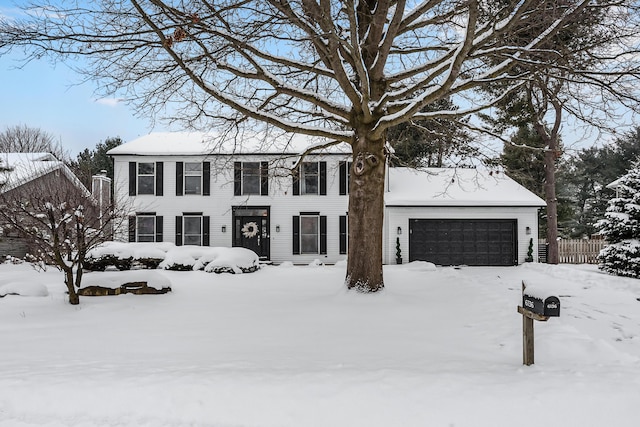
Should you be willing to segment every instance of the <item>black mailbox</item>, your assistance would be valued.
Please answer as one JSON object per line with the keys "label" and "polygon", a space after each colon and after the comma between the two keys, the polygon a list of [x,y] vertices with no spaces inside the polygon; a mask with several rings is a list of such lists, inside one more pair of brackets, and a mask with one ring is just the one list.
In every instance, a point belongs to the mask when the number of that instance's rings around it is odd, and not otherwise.
{"label": "black mailbox", "polygon": [[527,295],[525,289],[525,294],[523,294],[523,307],[528,310],[542,316],[551,317],[560,317],[560,302],[559,298],[552,296],[547,297],[543,300],[535,296]]}

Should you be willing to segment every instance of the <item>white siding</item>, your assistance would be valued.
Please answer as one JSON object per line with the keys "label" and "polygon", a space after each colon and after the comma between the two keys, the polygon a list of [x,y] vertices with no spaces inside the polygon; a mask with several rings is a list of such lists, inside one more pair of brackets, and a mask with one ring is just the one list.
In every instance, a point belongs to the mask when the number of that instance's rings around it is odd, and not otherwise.
{"label": "white siding", "polygon": [[[534,261],[537,257],[538,243],[537,235],[538,225],[537,207],[391,207],[386,209],[385,216],[385,227],[383,255],[383,262],[387,264],[395,263],[396,253],[396,238],[399,237],[403,260],[407,262],[409,258],[409,219],[515,219],[517,223],[517,258],[519,264],[524,262],[528,249],[530,239],[533,238],[533,247]],[[396,234],[399,226],[402,230],[402,235]],[[526,227],[530,228],[530,234],[526,233]]]}
{"label": "white siding", "polygon": [[[269,195],[234,196],[233,161],[276,161],[277,157],[244,155],[233,158],[226,156],[215,157],[195,156],[123,156],[115,156],[114,167],[116,200],[128,207],[131,214],[138,212],[153,212],[163,217],[163,241],[175,242],[175,217],[187,212],[201,212],[206,216],[210,216],[210,246],[231,247],[233,237],[232,206],[257,206],[270,208],[270,259],[276,263],[291,261],[295,263],[308,263],[316,259],[326,263],[334,263],[347,257],[339,253],[339,216],[347,214],[348,196],[339,194],[338,164],[340,160],[347,159],[345,155],[308,156],[304,161],[327,161],[327,195],[306,195],[292,196],[292,176],[283,176],[284,168],[290,168],[296,159],[286,160],[284,164],[278,163],[278,176],[271,176],[269,180]],[[327,217],[327,255],[292,255],[292,241],[293,237],[292,218],[302,212],[316,212]],[[211,161],[211,196],[193,195],[176,196],[176,162],[187,162]],[[163,196],[143,195],[128,197],[129,162],[156,162],[163,161]],[[127,240],[127,229],[121,229],[118,235],[120,240]],[[227,231],[222,232],[223,225]],[[276,232],[277,225],[281,231]]]}

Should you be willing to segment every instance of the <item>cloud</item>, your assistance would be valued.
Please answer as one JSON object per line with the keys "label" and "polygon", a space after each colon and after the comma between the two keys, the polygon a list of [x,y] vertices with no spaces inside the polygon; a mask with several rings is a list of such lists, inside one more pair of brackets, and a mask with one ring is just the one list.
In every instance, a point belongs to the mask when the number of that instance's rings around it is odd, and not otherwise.
{"label": "cloud", "polygon": [[120,103],[124,101],[124,99],[122,98],[100,98],[93,101],[97,103],[97,104],[104,105],[110,107],[117,107]]}

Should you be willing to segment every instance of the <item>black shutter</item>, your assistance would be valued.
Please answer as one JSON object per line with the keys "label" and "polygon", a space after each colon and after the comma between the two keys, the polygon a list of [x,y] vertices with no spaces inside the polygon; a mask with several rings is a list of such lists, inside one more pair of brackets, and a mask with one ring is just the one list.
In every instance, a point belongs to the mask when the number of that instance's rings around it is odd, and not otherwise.
{"label": "black shutter", "polygon": [[339,194],[342,195],[346,195],[347,193],[347,162],[345,161],[340,161],[339,164]]}
{"label": "black shutter", "polygon": [[339,216],[339,254],[347,254],[347,216]]}
{"label": "black shutter", "polygon": [[242,175],[242,163],[240,162],[234,162],[234,196],[238,196],[242,194],[242,181],[241,183]]}
{"label": "black shutter", "polygon": [[269,169],[268,171],[269,163],[267,162],[261,162],[260,168],[261,184],[261,195],[266,196],[264,195],[268,195],[268,185]]}
{"label": "black shutter", "polygon": [[156,162],[156,196],[163,196],[163,162]]}
{"label": "black shutter", "polygon": [[327,193],[327,183],[326,176],[327,172],[326,168],[327,166],[326,162],[322,161],[324,162],[319,162],[319,179],[320,195],[326,195]]}
{"label": "black shutter", "polygon": [[301,164],[297,169],[293,171],[292,175],[293,179],[293,195],[300,195],[300,182]]}
{"label": "black shutter", "polygon": [[129,216],[128,219],[128,236],[129,242],[135,242],[136,240],[136,217],[134,216]]}
{"label": "black shutter", "polygon": [[202,184],[203,192],[203,196],[209,196],[210,194],[210,162],[203,162],[203,186]]}
{"label": "black shutter", "polygon": [[184,163],[182,162],[176,162],[176,196],[182,196],[184,192],[183,189]]}
{"label": "black shutter", "polygon": [[210,246],[210,217],[208,216],[203,216],[202,220],[203,232],[202,246]]}
{"label": "black shutter", "polygon": [[327,254],[327,217],[325,216],[320,216],[320,254]]}
{"label": "black shutter", "polygon": [[293,216],[293,246],[292,244],[293,250],[293,254],[300,254],[300,239],[299,235],[300,217],[298,216]]}
{"label": "black shutter", "polygon": [[137,185],[137,172],[136,167],[137,169],[137,163],[135,162],[129,162],[129,194],[130,196],[134,196],[136,195]]}
{"label": "black shutter", "polygon": [[182,216],[176,216],[175,219],[175,245],[180,247],[183,243],[182,232]]}
{"label": "black shutter", "polygon": [[161,216],[156,216],[155,220],[156,232],[155,242],[162,242],[163,240],[163,217]]}

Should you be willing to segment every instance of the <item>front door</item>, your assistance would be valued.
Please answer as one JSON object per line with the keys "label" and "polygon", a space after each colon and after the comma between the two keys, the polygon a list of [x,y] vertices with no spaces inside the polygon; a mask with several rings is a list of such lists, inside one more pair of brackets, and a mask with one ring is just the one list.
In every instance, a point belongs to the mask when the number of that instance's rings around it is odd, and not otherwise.
{"label": "front door", "polygon": [[260,258],[265,260],[269,259],[269,208],[236,207],[233,211],[234,231],[233,246],[246,248],[255,252]]}

